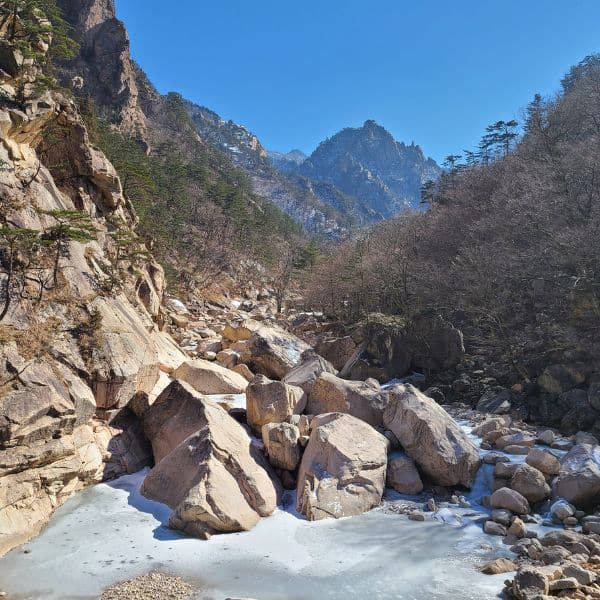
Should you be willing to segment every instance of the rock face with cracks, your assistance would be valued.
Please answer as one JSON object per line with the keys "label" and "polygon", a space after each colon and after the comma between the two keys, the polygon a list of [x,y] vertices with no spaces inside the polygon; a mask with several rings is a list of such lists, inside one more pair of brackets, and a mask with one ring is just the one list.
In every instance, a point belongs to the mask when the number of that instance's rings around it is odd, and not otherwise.
{"label": "rock face with cracks", "polygon": [[470,487],[480,464],[479,451],[448,413],[435,402],[410,385],[397,385],[389,391],[388,403],[383,415],[384,424],[397,438],[407,454],[414,460],[423,475],[436,485],[447,486],[463,485]]}
{"label": "rock face with cracks", "polygon": [[315,417],[311,435],[303,456],[298,475],[297,510],[303,514],[310,520],[318,520],[331,517],[336,518],[360,514],[380,504],[385,485],[388,443],[387,439],[366,423],[348,414],[331,413]]}
{"label": "rock face with cracks", "polygon": [[[201,397],[187,400],[196,407],[186,409],[186,417],[191,429],[192,412],[196,413],[195,431],[178,444],[173,440],[174,447],[150,472],[144,481],[141,491],[146,497],[166,504],[173,509],[169,525],[191,535],[206,538],[215,533],[232,532],[248,530],[255,526],[261,517],[269,516],[276,508],[279,488],[275,476],[265,459],[255,447],[245,430],[219,406]],[[172,413],[167,404],[163,413],[164,421],[162,430],[169,427],[168,422]],[[155,416],[152,422],[157,429],[159,419]]]}

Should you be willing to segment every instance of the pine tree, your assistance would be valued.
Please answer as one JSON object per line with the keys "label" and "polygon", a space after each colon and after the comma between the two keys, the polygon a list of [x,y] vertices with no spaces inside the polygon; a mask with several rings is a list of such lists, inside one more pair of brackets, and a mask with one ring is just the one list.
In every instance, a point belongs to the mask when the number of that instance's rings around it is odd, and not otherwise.
{"label": "pine tree", "polygon": [[51,216],[57,223],[44,231],[42,238],[47,245],[53,248],[54,260],[53,258],[52,279],[55,287],[58,282],[58,276],[61,257],[68,256],[68,243],[72,241],[83,243],[87,243],[96,239],[96,230],[89,216],[76,210],[40,210],[39,213],[44,215]]}

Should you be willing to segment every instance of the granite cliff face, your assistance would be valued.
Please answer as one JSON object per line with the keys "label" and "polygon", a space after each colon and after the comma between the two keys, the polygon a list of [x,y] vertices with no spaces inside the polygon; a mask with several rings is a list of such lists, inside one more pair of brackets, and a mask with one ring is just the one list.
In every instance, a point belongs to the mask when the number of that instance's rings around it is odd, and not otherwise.
{"label": "granite cliff face", "polygon": [[[308,232],[335,237],[339,236],[349,227],[366,223],[372,220],[371,211],[359,201],[349,197],[327,182],[315,183],[297,173],[295,168],[279,169],[272,162],[272,155],[262,145],[256,136],[243,126],[223,119],[217,113],[189,102],[185,104],[201,138],[224,154],[250,178],[254,192],[272,202],[300,223]],[[298,152],[292,158],[296,168],[304,155]]]}
{"label": "granite cliff face", "polygon": [[409,208],[419,208],[421,184],[439,177],[441,170],[433,160],[425,157],[420,147],[413,144],[408,146],[395,140],[384,128],[372,121],[368,121],[359,129],[347,128],[325,141],[308,157],[298,150],[285,153],[267,151],[255,135],[239,124],[225,120],[208,109],[189,103],[187,107],[202,138],[225,154],[251,177],[255,192],[269,199],[302,223],[310,231],[333,234],[338,234],[347,227],[364,225],[388,218]]}
{"label": "granite cliff face", "polygon": [[[0,333],[0,555],[27,540],[41,529],[54,509],[84,486],[137,470],[153,459],[136,417],[128,407],[131,398],[149,395],[169,362],[185,356],[159,327],[163,320],[162,298],[165,284],[163,273],[135,234],[136,215],[123,193],[121,182],[110,161],[92,145],[74,100],[57,91],[40,92],[35,80],[39,72],[35,65],[24,65],[11,76],[1,63],[3,73],[0,83],[0,226],[3,234],[0,255],[2,313]],[[88,3],[90,23],[104,3]]]}
{"label": "granite cliff face", "polygon": [[71,75],[73,80],[64,82],[74,87],[78,94],[93,97],[103,117],[115,124],[124,132],[143,135],[146,128],[146,120],[138,100],[138,87],[135,68],[130,55],[130,47],[128,34],[123,23],[115,17],[114,0],[58,0],[58,4],[72,28],[73,34],[80,47],[79,53],[68,65],[66,73]]}

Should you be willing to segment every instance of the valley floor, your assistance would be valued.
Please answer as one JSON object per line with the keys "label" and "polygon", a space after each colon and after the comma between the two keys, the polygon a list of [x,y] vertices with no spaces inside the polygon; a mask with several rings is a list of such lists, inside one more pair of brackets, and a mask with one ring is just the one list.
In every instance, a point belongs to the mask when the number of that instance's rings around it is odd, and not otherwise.
{"label": "valley floor", "polygon": [[181,576],[195,587],[195,599],[222,600],[230,596],[254,597],[262,600],[364,599],[382,600],[415,598],[481,600],[496,598],[505,576],[487,576],[478,572],[476,564],[505,553],[498,539],[484,535],[480,527],[468,519],[447,523],[431,520],[419,523],[381,509],[353,518],[308,523],[286,507],[294,507],[293,497],[284,497],[284,506],[250,532],[216,536],[207,541],[186,538],[166,527],[170,511],[166,506],[146,500],[138,492],[144,476],[143,471],[106,484],[100,484],[72,498],[57,511],[50,524],[40,536],[0,560],[0,581],[10,600],[84,600],[98,598],[104,589],[119,581],[155,570]]}

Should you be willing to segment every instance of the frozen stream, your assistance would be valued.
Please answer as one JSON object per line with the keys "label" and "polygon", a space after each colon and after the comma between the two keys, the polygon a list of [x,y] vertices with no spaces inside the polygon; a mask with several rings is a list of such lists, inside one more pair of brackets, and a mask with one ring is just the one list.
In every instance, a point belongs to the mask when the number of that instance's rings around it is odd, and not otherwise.
{"label": "frozen stream", "polygon": [[484,535],[480,527],[467,520],[460,526],[431,521],[421,523],[378,510],[354,518],[310,523],[283,509],[249,532],[217,536],[208,541],[184,538],[164,526],[170,511],[166,506],[145,500],[138,492],[144,471],[106,484],[100,484],[72,498],[56,512],[50,524],[39,537],[0,560],[0,586],[12,599],[77,600],[97,598],[103,589],[114,582],[156,569],[180,575],[197,582],[201,590],[196,598],[206,600],[223,600],[230,595],[255,597],[261,600],[372,599],[495,599],[502,586],[503,576],[485,576],[476,571],[475,564],[502,553],[498,541]]}

